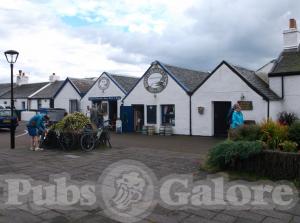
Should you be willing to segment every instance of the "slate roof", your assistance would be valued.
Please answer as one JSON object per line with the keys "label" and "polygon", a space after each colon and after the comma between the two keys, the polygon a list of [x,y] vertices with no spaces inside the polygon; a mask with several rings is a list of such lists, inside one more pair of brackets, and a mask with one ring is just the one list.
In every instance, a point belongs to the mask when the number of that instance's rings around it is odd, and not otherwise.
{"label": "slate roof", "polygon": [[72,78],[68,78],[72,83],[81,95],[82,96],[88,92],[88,91],[92,86],[92,85],[96,82],[92,80],[87,78],[87,79]]}
{"label": "slate roof", "polygon": [[164,64],[160,62],[176,79],[179,82],[185,87],[188,92],[193,92],[200,84],[204,82],[209,75],[209,72],[205,72],[192,70],[184,68],[174,66],[166,64]]}
{"label": "slate roof", "polygon": [[0,96],[8,92],[9,90],[10,92],[10,83],[3,83],[1,84],[0,85]]}
{"label": "slate roof", "polygon": [[124,75],[114,74],[108,73],[106,72],[110,77],[114,79],[117,84],[127,93],[135,86],[139,79],[138,77],[133,77]]}
{"label": "slate roof", "polygon": [[269,88],[269,85],[256,75],[255,71],[250,70],[239,66],[234,65],[230,65],[231,67],[237,71],[246,82],[246,83],[250,85],[254,90],[265,98],[271,101],[278,100],[280,100],[280,97]]}
{"label": "slate roof", "polygon": [[53,99],[58,91],[59,91],[62,86],[64,82],[65,81],[55,81],[45,88],[30,98],[35,99]]}
{"label": "slate roof", "polygon": [[[14,98],[27,98],[35,92],[37,91],[49,83],[50,82],[44,82],[40,83],[37,83],[25,84],[18,86],[17,85],[14,89]],[[9,99],[10,97],[10,90],[4,94],[0,96],[0,98],[5,99]]]}
{"label": "slate roof", "polygon": [[298,50],[295,50],[291,51],[283,51],[278,58],[275,65],[270,74],[272,75],[275,74],[281,74],[296,73],[300,74],[300,53]]}

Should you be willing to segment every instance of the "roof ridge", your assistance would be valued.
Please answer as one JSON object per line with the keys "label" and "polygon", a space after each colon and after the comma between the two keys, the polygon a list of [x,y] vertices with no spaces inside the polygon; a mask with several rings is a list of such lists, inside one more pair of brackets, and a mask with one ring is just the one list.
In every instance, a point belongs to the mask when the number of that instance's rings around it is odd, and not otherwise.
{"label": "roof ridge", "polygon": [[189,68],[176,66],[174,65],[168,64],[158,61],[160,63],[164,65],[164,66],[168,66],[181,69],[192,71],[202,73],[209,73],[209,71],[205,71],[197,70]]}

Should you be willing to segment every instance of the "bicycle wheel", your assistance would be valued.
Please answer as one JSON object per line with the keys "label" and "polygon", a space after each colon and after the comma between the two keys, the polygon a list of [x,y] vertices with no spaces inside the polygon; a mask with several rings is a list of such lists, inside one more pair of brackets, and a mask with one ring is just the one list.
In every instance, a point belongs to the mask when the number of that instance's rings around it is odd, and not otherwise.
{"label": "bicycle wheel", "polygon": [[96,140],[94,136],[92,135],[94,134],[83,134],[81,137],[81,149],[86,152],[90,151],[94,149],[96,144]]}
{"label": "bicycle wheel", "polygon": [[66,132],[61,134],[60,133],[59,141],[61,146],[63,150],[70,150],[74,145],[74,143],[75,139],[73,134],[71,133]]}

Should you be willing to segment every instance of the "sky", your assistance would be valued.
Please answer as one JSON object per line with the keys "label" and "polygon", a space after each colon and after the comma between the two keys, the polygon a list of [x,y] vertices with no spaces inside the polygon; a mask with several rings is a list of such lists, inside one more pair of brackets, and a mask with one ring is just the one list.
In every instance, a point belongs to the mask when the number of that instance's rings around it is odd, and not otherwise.
{"label": "sky", "polygon": [[10,49],[17,50],[20,54],[15,67],[15,73],[21,70],[27,74],[30,82],[47,81],[50,74],[55,73],[62,79],[68,77],[98,77],[103,71],[136,76],[141,76],[154,60],[158,60],[164,63],[204,71],[211,71],[223,60],[255,70],[277,57],[283,48],[282,33],[288,26],[288,19],[293,18],[297,19],[300,27],[300,1],[295,0],[149,0],[4,0],[0,0],[0,82],[8,82],[10,71],[3,52]]}

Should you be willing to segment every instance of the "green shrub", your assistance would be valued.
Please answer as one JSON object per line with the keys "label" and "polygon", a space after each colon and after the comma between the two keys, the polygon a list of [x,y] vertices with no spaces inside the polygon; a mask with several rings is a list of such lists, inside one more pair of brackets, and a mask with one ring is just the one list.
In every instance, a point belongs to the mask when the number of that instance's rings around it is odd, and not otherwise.
{"label": "green shrub", "polygon": [[51,130],[58,131],[73,131],[78,132],[84,129],[84,127],[88,124],[90,124],[90,120],[83,114],[79,112],[75,112],[75,113],[70,114],[65,117],[60,121],[52,126],[51,129]]}
{"label": "green shrub", "polygon": [[288,127],[277,122],[275,122],[270,119],[262,122],[260,126],[261,130],[261,135],[262,133],[261,139],[264,143],[265,142],[268,148],[273,150],[278,149],[279,144],[288,139]]}
{"label": "green shrub", "polygon": [[279,112],[278,118],[279,116],[278,120],[280,124],[287,125],[289,126],[293,124],[298,118],[296,114],[295,113],[287,112],[281,112],[280,114]]}
{"label": "green shrub", "polygon": [[288,132],[288,136],[289,140],[296,142],[299,146],[300,144],[300,121],[297,121],[293,123],[289,128]]}
{"label": "green shrub", "polygon": [[261,130],[260,126],[255,124],[250,124],[252,125],[245,125],[241,126],[234,130],[232,132],[230,135],[230,139],[236,141],[242,141],[240,140],[247,141],[255,141],[260,139],[261,137]]}
{"label": "green shrub", "polygon": [[262,151],[263,147],[262,143],[259,141],[232,141],[228,140],[218,144],[210,150],[208,157],[207,163],[209,166],[218,168],[223,169],[227,167],[230,163],[235,161],[237,159],[247,159],[249,156],[260,153]]}
{"label": "green shrub", "polygon": [[279,144],[280,149],[285,152],[297,152],[298,150],[298,144],[295,142],[289,141],[288,140],[284,141],[285,142]]}

